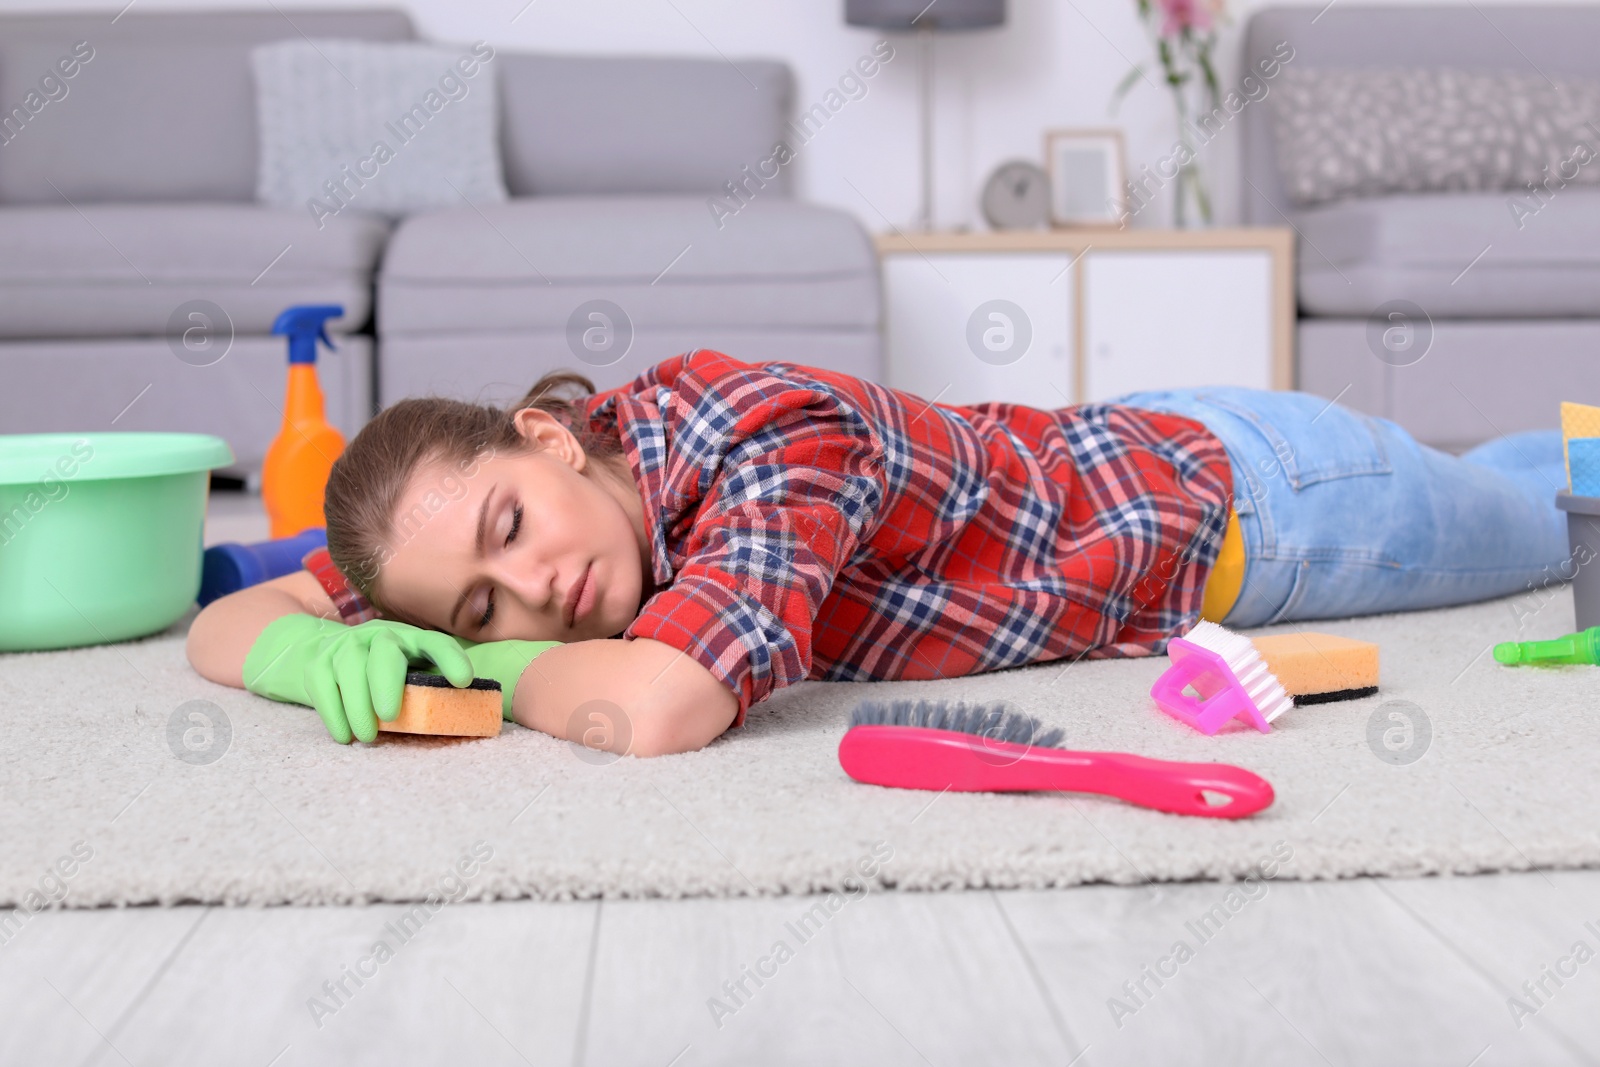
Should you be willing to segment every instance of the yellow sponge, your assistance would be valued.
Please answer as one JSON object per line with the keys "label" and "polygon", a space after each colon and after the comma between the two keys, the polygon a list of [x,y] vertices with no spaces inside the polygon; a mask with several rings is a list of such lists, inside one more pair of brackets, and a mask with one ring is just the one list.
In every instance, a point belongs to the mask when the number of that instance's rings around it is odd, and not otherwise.
{"label": "yellow sponge", "polygon": [[1570,439],[1600,437],[1600,407],[1568,402],[1562,402],[1560,406],[1562,429],[1564,458],[1567,462],[1568,488],[1571,489],[1571,479],[1570,458],[1567,454],[1567,443]]}
{"label": "yellow sponge", "polygon": [[1270,670],[1297,705],[1318,703],[1362,697],[1376,692],[1379,678],[1379,646],[1372,643],[1316,632],[1301,632],[1251,638],[1252,642]]}
{"label": "yellow sponge", "polygon": [[379,731],[447,736],[492,737],[500,733],[502,722],[502,700],[500,683],[479,677],[467,688],[456,688],[441,676],[411,671],[407,676],[399,715],[392,721],[378,720]]}

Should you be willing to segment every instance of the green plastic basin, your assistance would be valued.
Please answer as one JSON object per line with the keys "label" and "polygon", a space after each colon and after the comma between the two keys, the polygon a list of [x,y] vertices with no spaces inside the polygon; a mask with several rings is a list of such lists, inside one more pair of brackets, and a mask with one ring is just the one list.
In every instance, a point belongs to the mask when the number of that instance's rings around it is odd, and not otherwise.
{"label": "green plastic basin", "polygon": [[160,632],[182,617],[197,595],[201,577],[203,531],[210,470],[233,462],[232,450],[222,438],[197,434],[131,433],[0,435],[0,651],[42,650],[112,642]]}

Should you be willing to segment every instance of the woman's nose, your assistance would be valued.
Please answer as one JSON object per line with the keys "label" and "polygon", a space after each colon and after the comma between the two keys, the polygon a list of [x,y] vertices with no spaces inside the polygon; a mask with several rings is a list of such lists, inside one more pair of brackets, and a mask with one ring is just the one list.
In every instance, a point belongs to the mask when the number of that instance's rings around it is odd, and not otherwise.
{"label": "woman's nose", "polygon": [[530,556],[514,554],[497,562],[499,573],[495,578],[505,588],[511,591],[532,610],[548,609],[560,593],[556,586],[556,569],[551,565]]}

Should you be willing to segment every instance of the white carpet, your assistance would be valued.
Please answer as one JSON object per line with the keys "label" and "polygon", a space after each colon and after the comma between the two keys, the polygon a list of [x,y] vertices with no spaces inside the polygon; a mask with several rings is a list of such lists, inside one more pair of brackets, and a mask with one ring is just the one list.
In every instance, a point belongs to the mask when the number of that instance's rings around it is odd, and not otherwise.
{"label": "white carpet", "polygon": [[[205,683],[185,664],[181,630],[141,642],[58,653],[0,656],[0,785],[0,903],[34,908],[44,896],[75,906],[193,901],[263,904],[425,899],[431,892],[465,899],[771,894],[845,887],[864,860],[878,882],[902,888],[1015,887],[1241,877],[1263,858],[1293,852],[1278,877],[1323,878],[1600,866],[1600,668],[1505,669],[1491,661],[1487,645],[1517,632],[1511,600],[1446,611],[1322,624],[1315,627],[1382,643],[1382,693],[1366,700],[1294,710],[1268,735],[1242,731],[1207,739],[1154,710],[1146,694],[1165,658],[1042,666],[958,681],[864,685],[806,683],[753,710],[748,725],[697,754],[596,766],[571,746],[514,726],[496,740],[461,742],[402,739],[345,748],[331,743],[313,712]],[[1068,729],[1069,747],[1235,762],[1266,776],[1278,790],[1275,806],[1244,822],[1168,816],[1089,796],[928,794],[855,785],[840,772],[834,753],[850,708],[867,695],[999,699]],[[196,766],[176,758],[168,736],[172,712],[191,699],[223,708],[233,733],[220,759]],[[1368,739],[1373,710],[1394,699],[1420,706],[1432,728],[1425,755],[1406,766],[1380,759]],[[1572,625],[1571,598],[1562,591],[1532,617],[1523,636],[1556,636]],[[450,875],[464,855],[467,877]]]}

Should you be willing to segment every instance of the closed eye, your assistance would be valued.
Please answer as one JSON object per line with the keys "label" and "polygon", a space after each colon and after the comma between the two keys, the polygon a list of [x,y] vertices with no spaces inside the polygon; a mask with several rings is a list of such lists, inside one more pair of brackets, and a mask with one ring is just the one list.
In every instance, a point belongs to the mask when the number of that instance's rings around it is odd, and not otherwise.
{"label": "closed eye", "polygon": [[[517,503],[513,508],[511,526],[504,542],[504,546],[509,546],[519,533],[523,514],[523,506]],[[488,594],[485,611],[477,623],[477,628],[481,630],[487,627],[493,619],[495,608],[495,598],[494,591],[491,587]]]}

